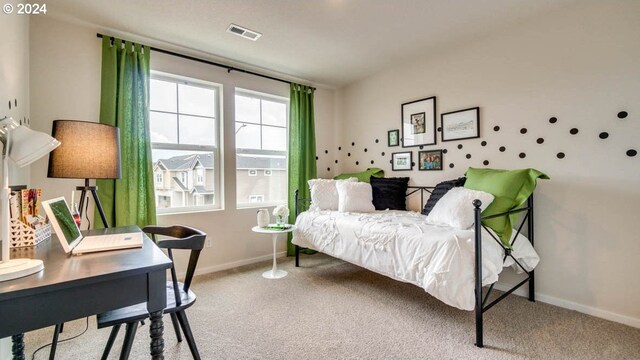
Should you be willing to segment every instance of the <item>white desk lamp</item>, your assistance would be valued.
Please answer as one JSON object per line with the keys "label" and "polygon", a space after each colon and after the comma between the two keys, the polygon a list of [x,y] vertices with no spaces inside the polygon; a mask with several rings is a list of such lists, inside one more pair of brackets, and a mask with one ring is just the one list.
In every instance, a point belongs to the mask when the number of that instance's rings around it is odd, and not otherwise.
{"label": "white desk lamp", "polygon": [[3,144],[2,162],[3,166],[2,192],[0,197],[1,217],[2,262],[0,262],[0,281],[5,281],[37,273],[44,268],[42,260],[34,259],[10,259],[9,199],[10,195],[8,165],[9,157],[20,167],[27,166],[50,152],[60,145],[59,141],[45,133],[32,130],[19,124],[11,118],[5,117],[0,120],[0,140]]}

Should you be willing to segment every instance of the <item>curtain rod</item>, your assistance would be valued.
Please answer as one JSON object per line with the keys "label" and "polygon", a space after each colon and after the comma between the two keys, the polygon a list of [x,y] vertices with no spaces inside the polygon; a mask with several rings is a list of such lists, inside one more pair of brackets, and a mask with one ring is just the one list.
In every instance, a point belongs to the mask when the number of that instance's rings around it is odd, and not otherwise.
{"label": "curtain rod", "polygon": [[[228,73],[235,71],[252,75],[272,80],[289,84],[293,82],[286,80],[258,73],[252,71],[234,67],[216,62],[195,57],[166,50],[150,46],[149,47],[150,50],[181,58],[203,63],[214,66],[220,67],[226,69]],[[103,38],[105,35],[97,33],[97,38]],[[115,37],[110,37],[111,41],[113,41]],[[314,87],[310,87],[314,90],[317,89]]]}

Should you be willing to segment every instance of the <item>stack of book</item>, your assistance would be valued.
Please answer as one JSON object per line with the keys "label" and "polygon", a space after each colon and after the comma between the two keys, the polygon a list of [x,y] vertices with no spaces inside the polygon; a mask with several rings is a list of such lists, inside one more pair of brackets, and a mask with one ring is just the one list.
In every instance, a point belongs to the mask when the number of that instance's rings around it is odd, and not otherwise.
{"label": "stack of book", "polygon": [[50,236],[51,232],[51,227],[46,217],[40,214],[41,198],[41,189],[21,189],[12,191],[9,201],[10,215],[10,239],[11,247],[20,247],[36,245]]}

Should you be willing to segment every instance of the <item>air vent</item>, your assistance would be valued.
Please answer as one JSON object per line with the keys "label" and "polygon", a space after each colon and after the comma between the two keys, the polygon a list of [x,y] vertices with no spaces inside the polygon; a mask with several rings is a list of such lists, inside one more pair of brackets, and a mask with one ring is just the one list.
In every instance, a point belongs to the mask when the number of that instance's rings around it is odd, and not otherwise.
{"label": "air vent", "polygon": [[227,29],[227,32],[243,37],[250,40],[255,41],[259,39],[262,35],[263,34],[248,29],[231,23]]}

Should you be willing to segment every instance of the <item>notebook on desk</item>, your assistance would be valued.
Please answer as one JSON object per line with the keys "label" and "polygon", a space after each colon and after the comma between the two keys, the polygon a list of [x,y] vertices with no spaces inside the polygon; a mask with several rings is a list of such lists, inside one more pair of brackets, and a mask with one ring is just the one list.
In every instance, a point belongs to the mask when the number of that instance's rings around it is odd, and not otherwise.
{"label": "notebook on desk", "polygon": [[42,202],[44,209],[65,252],[76,255],[94,252],[143,247],[143,239],[141,231],[125,233],[118,233],[83,237],[73,217],[64,197],[60,197]]}

